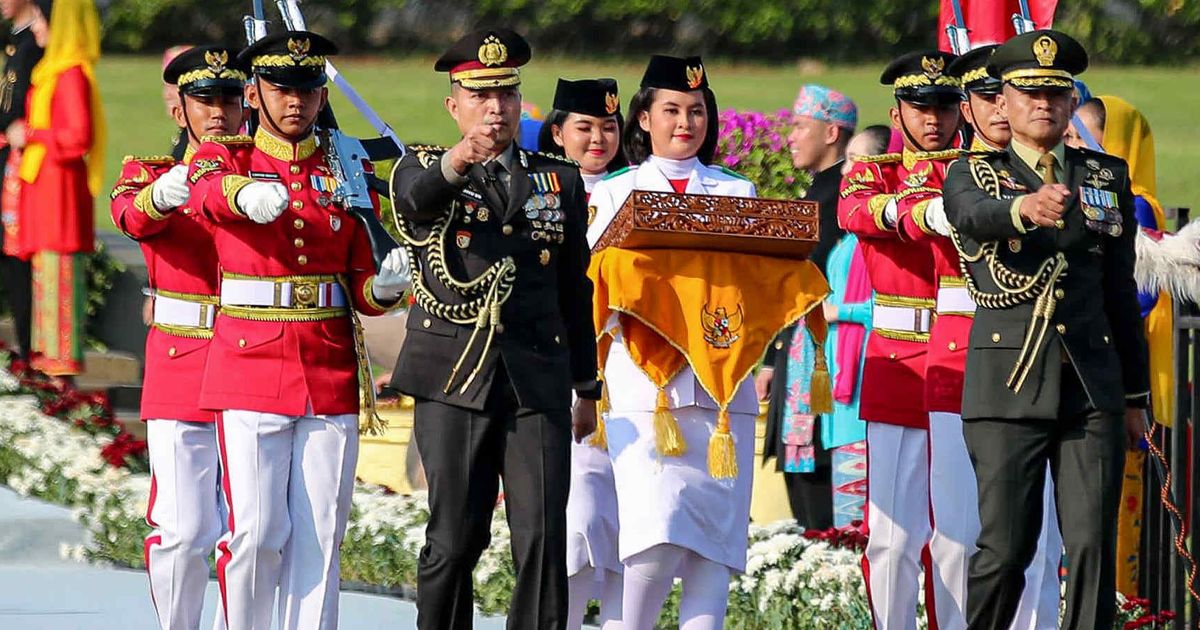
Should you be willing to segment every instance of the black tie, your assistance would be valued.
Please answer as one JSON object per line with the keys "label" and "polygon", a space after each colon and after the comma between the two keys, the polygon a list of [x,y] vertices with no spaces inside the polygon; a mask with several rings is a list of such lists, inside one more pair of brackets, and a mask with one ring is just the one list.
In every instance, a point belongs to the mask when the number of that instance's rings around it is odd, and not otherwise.
{"label": "black tie", "polygon": [[490,185],[497,196],[505,206],[507,206],[508,198],[506,187],[500,177],[501,173],[505,172],[503,164],[498,160],[493,159],[485,164],[484,168],[486,175],[486,182]]}

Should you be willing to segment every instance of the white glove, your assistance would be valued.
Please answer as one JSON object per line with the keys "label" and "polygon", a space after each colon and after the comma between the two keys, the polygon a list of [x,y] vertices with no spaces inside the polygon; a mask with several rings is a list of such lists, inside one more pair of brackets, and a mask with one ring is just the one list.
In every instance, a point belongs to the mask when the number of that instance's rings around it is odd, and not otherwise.
{"label": "white glove", "polygon": [[383,262],[380,270],[374,278],[372,285],[372,293],[377,300],[386,301],[391,301],[399,298],[401,294],[412,286],[411,271],[407,254],[403,248],[397,247],[388,253]]}
{"label": "white glove", "polygon": [[235,201],[238,207],[248,218],[257,223],[264,224],[272,222],[286,210],[288,203],[287,189],[280,183],[253,182],[248,184],[237,193]]}
{"label": "white glove", "polygon": [[186,203],[190,195],[190,189],[187,183],[187,177],[188,169],[187,165],[179,164],[170,169],[156,180],[152,185],[151,200],[155,208],[160,211],[168,211],[179,207]]}
{"label": "white glove", "polygon": [[944,236],[950,236],[951,227],[945,214],[943,198],[939,196],[934,198],[927,204],[924,217],[926,223],[929,228],[938,234]]}
{"label": "white glove", "polygon": [[885,224],[890,227],[896,226],[897,222],[897,216],[898,212],[896,198],[892,198],[888,202],[885,207],[883,212]]}

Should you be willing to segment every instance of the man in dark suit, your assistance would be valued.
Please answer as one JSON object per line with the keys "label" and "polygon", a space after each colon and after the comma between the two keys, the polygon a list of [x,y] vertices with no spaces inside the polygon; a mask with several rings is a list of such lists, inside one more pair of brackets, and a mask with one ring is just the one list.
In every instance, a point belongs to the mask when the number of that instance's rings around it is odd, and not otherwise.
{"label": "man in dark suit", "polygon": [[[5,58],[4,73],[0,80],[0,132],[6,132],[13,123],[24,118],[26,97],[30,84],[33,68],[42,57],[44,50],[37,44],[29,26],[32,21],[33,3],[28,0],[10,0],[0,4],[4,11],[3,17],[14,25],[4,51]],[[17,208],[0,207],[0,215],[6,219],[0,227],[0,287],[12,314],[21,353],[28,358],[31,341],[32,294],[30,262],[5,255],[2,250],[6,237],[15,238],[15,232],[9,235],[8,215],[15,215]],[[0,151],[0,170],[7,165],[11,150],[23,148],[23,134],[9,136]]]}
{"label": "man in dark suit", "polygon": [[[514,137],[520,117],[519,67],[530,59],[530,47],[518,34],[501,28],[472,32],[451,47],[436,63],[435,70],[450,72],[451,90],[445,105],[464,136],[452,149],[412,147],[391,175],[392,196],[405,238],[418,265],[407,336],[394,372],[392,387],[415,397],[415,437],[429,483],[431,515],[418,569],[418,628],[433,630],[470,628],[472,616],[472,570],[489,540],[489,526],[502,476],[517,577],[507,624],[510,629],[565,628],[567,605],[565,514],[569,485],[569,449],[573,423],[577,441],[593,431],[600,386],[596,378],[596,345],[592,314],[592,284],[587,277],[585,186],[574,163],[517,148]],[[571,418],[571,389],[579,399]]]}
{"label": "man in dark suit", "polygon": [[[846,148],[857,124],[857,106],[844,94],[821,85],[806,85],[801,87],[793,107],[794,123],[788,142],[794,168],[811,172],[813,180],[803,199],[819,202],[819,241],[811,254],[811,260],[824,272],[829,253],[845,233],[837,222],[837,202]],[[833,525],[830,452],[820,444],[820,427],[814,425],[815,469],[812,473],[784,474],[792,514],[801,525],[812,528],[827,528]],[[781,429],[787,392],[786,382],[788,350],[796,329],[792,326],[781,332],[770,346],[755,382],[759,400],[769,400],[763,461],[776,456],[779,470],[784,469],[781,454]]]}
{"label": "man in dark suit", "polygon": [[986,70],[1004,83],[1002,101],[1014,137],[1006,150],[966,156],[951,167],[944,188],[946,215],[958,234],[960,253],[969,264],[968,287],[978,306],[970,338],[963,397],[964,434],[978,480],[981,530],[969,572],[967,612],[969,628],[998,629],[1009,626],[1024,584],[1023,573],[1032,558],[1042,518],[1042,496],[1047,460],[1053,475],[1064,543],[1069,564],[1064,628],[1094,629],[1113,625],[1116,523],[1125,445],[1142,433],[1148,394],[1147,352],[1133,277],[1136,224],[1128,168],[1122,160],[1101,153],[1064,147],[1061,139],[1072,113],[1072,77],[1087,68],[1087,54],[1079,43],[1062,33],[1046,30],[1019,35],[996,50]]}

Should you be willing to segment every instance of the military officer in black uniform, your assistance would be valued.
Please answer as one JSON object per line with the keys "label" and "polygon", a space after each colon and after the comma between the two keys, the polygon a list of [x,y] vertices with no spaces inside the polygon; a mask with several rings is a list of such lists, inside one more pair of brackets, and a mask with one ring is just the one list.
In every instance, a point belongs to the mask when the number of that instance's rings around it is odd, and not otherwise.
{"label": "military officer in black uniform", "polygon": [[987,72],[1004,83],[1002,98],[1014,138],[1006,150],[965,156],[951,167],[944,188],[946,211],[969,270],[968,287],[978,305],[968,351],[963,404],[964,433],[978,479],[981,531],[969,571],[967,614],[970,629],[1007,629],[1023,588],[1023,572],[1031,560],[1042,520],[1042,494],[1047,460],[1052,468],[1060,521],[1069,567],[1063,628],[1095,630],[1113,625],[1116,521],[1126,443],[1140,434],[1148,395],[1147,351],[1133,277],[1136,224],[1127,163],[1102,153],[1063,147],[1062,136],[1072,112],[1072,77],[1087,68],[1087,53],[1077,41],[1057,31],[1039,30],[1016,37],[995,50]]}
{"label": "military officer in black uniform", "polygon": [[515,141],[520,115],[519,69],[532,55],[523,37],[505,29],[486,29],[464,36],[436,62],[435,70],[449,73],[451,86],[445,105],[464,138],[452,148],[412,147],[391,174],[391,189],[401,231],[417,265],[407,336],[394,372],[392,387],[415,397],[415,438],[429,484],[431,514],[418,569],[418,628],[433,630],[470,628],[472,615],[472,569],[489,541],[489,524],[502,476],[517,577],[507,623],[510,629],[563,628],[567,611],[565,512],[569,488],[572,388],[578,396],[574,422],[577,441],[594,430],[597,383],[595,330],[592,321],[592,284],[587,277],[585,186],[573,162],[520,149]]}
{"label": "military officer in black uniform", "polygon": [[[44,51],[36,42],[31,29],[33,3],[28,0],[14,0],[4,4],[12,15],[4,15],[14,26],[4,50],[5,59],[3,75],[0,79],[0,133],[6,132],[13,123],[24,118],[26,97],[30,84],[33,68],[42,57]],[[2,253],[7,226],[0,226],[0,282],[14,321],[21,352],[27,358],[31,342],[31,318],[32,314],[31,271],[29,262]],[[6,168],[14,140],[23,144],[23,139],[10,136],[0,151],[0,169]],[[0,208],[0,214],[17,212],[18,208]]]}

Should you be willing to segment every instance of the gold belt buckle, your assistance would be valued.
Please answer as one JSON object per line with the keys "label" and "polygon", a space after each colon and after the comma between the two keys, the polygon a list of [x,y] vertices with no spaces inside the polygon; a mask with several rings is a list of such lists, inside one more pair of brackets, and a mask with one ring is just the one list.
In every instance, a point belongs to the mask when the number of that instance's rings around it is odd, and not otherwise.
{"label": "gold belt buckle", "polygon": [[294,307],[299,308],[313,308],[317,306],[318,302],[318,288],[317,283],[305,281],[306,282],[294,282],[292,288],[292,302]]}

